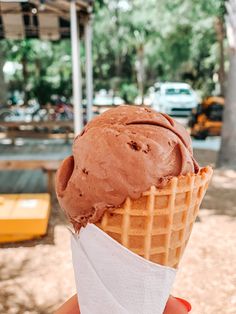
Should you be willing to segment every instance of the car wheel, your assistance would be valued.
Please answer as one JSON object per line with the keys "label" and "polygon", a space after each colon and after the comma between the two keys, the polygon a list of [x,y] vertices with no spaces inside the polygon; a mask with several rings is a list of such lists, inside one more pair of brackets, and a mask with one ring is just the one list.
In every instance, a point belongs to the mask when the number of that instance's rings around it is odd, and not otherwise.
{"label": "car wheel", "polygon": [[201,132],[200,132],[194,135],[194,138],[198,140],[205,140],[206,139],[208,135],[207,131],[203,131]]}

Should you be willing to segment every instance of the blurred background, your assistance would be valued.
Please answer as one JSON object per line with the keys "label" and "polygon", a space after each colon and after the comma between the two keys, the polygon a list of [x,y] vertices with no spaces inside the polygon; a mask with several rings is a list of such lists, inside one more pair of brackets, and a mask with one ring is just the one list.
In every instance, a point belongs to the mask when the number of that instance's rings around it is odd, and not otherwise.
{"label": "blurred background", "polygon": [[62,159],[71,154],[71,147],[74,137],[91,118],[100,114],[110,108],[125,104],[147,106],[172,116],[187,128],[192,137],[195,156],[201,165],[212,165],[215,169],[211,185],[203,202],[202,207],[187,249],[180,266],[173,294],[187,299],[193,304],[193,314],[236,314],[236,248],[235,244],[236,212],[236,10],[236,0],[185,0],[90,0],[77,1],[24,0],[20,1],[0,1],[0,254],[0,314],[42,313],[52,313],[58,306],[75,292],[69,240],[68,224],[57,202],[54,190],[54,175]]}

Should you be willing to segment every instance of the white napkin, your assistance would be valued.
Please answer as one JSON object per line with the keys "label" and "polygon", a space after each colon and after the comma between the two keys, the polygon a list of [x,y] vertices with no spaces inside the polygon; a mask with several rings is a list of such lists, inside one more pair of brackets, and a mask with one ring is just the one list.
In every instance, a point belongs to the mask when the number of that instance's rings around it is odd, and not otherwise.
{"label": "white napkin", "polygon": [[133,253],[114,240],[93,224],[89,224],[86,228],[82,228],[79,234],[72,234],[72,238],[71,242],[73,263],[76,283],[81,314],[162,314],[164,310],[175,276],[177,270],[152,263]]}

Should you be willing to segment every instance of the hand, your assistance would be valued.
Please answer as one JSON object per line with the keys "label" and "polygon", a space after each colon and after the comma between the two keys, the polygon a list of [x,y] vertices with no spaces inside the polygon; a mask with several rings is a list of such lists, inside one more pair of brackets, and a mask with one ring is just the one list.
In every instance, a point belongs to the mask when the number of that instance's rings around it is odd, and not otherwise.
{"label": "hand", "polygon": [[[163,314],[186,314],[191,310],[191,306],[190,305],[187,301],[177,298],[170,296],[167,303]],[[72,297],[61,306],[54,314],[80,314],[79,306],[78,303],[77,299],[77,295],[75,295]]]}

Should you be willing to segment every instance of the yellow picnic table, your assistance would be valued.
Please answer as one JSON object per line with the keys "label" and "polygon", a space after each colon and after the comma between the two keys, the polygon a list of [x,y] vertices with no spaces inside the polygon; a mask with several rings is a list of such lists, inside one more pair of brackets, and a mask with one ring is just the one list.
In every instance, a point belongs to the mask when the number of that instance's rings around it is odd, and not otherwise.
{"label": "yellow picnic table", "polygon": [[0,243],[20,241],[32,239],[46,234],[47,230],[48,223],[50,211],[50,196],[47,192],[42,194],[0,194]]}

